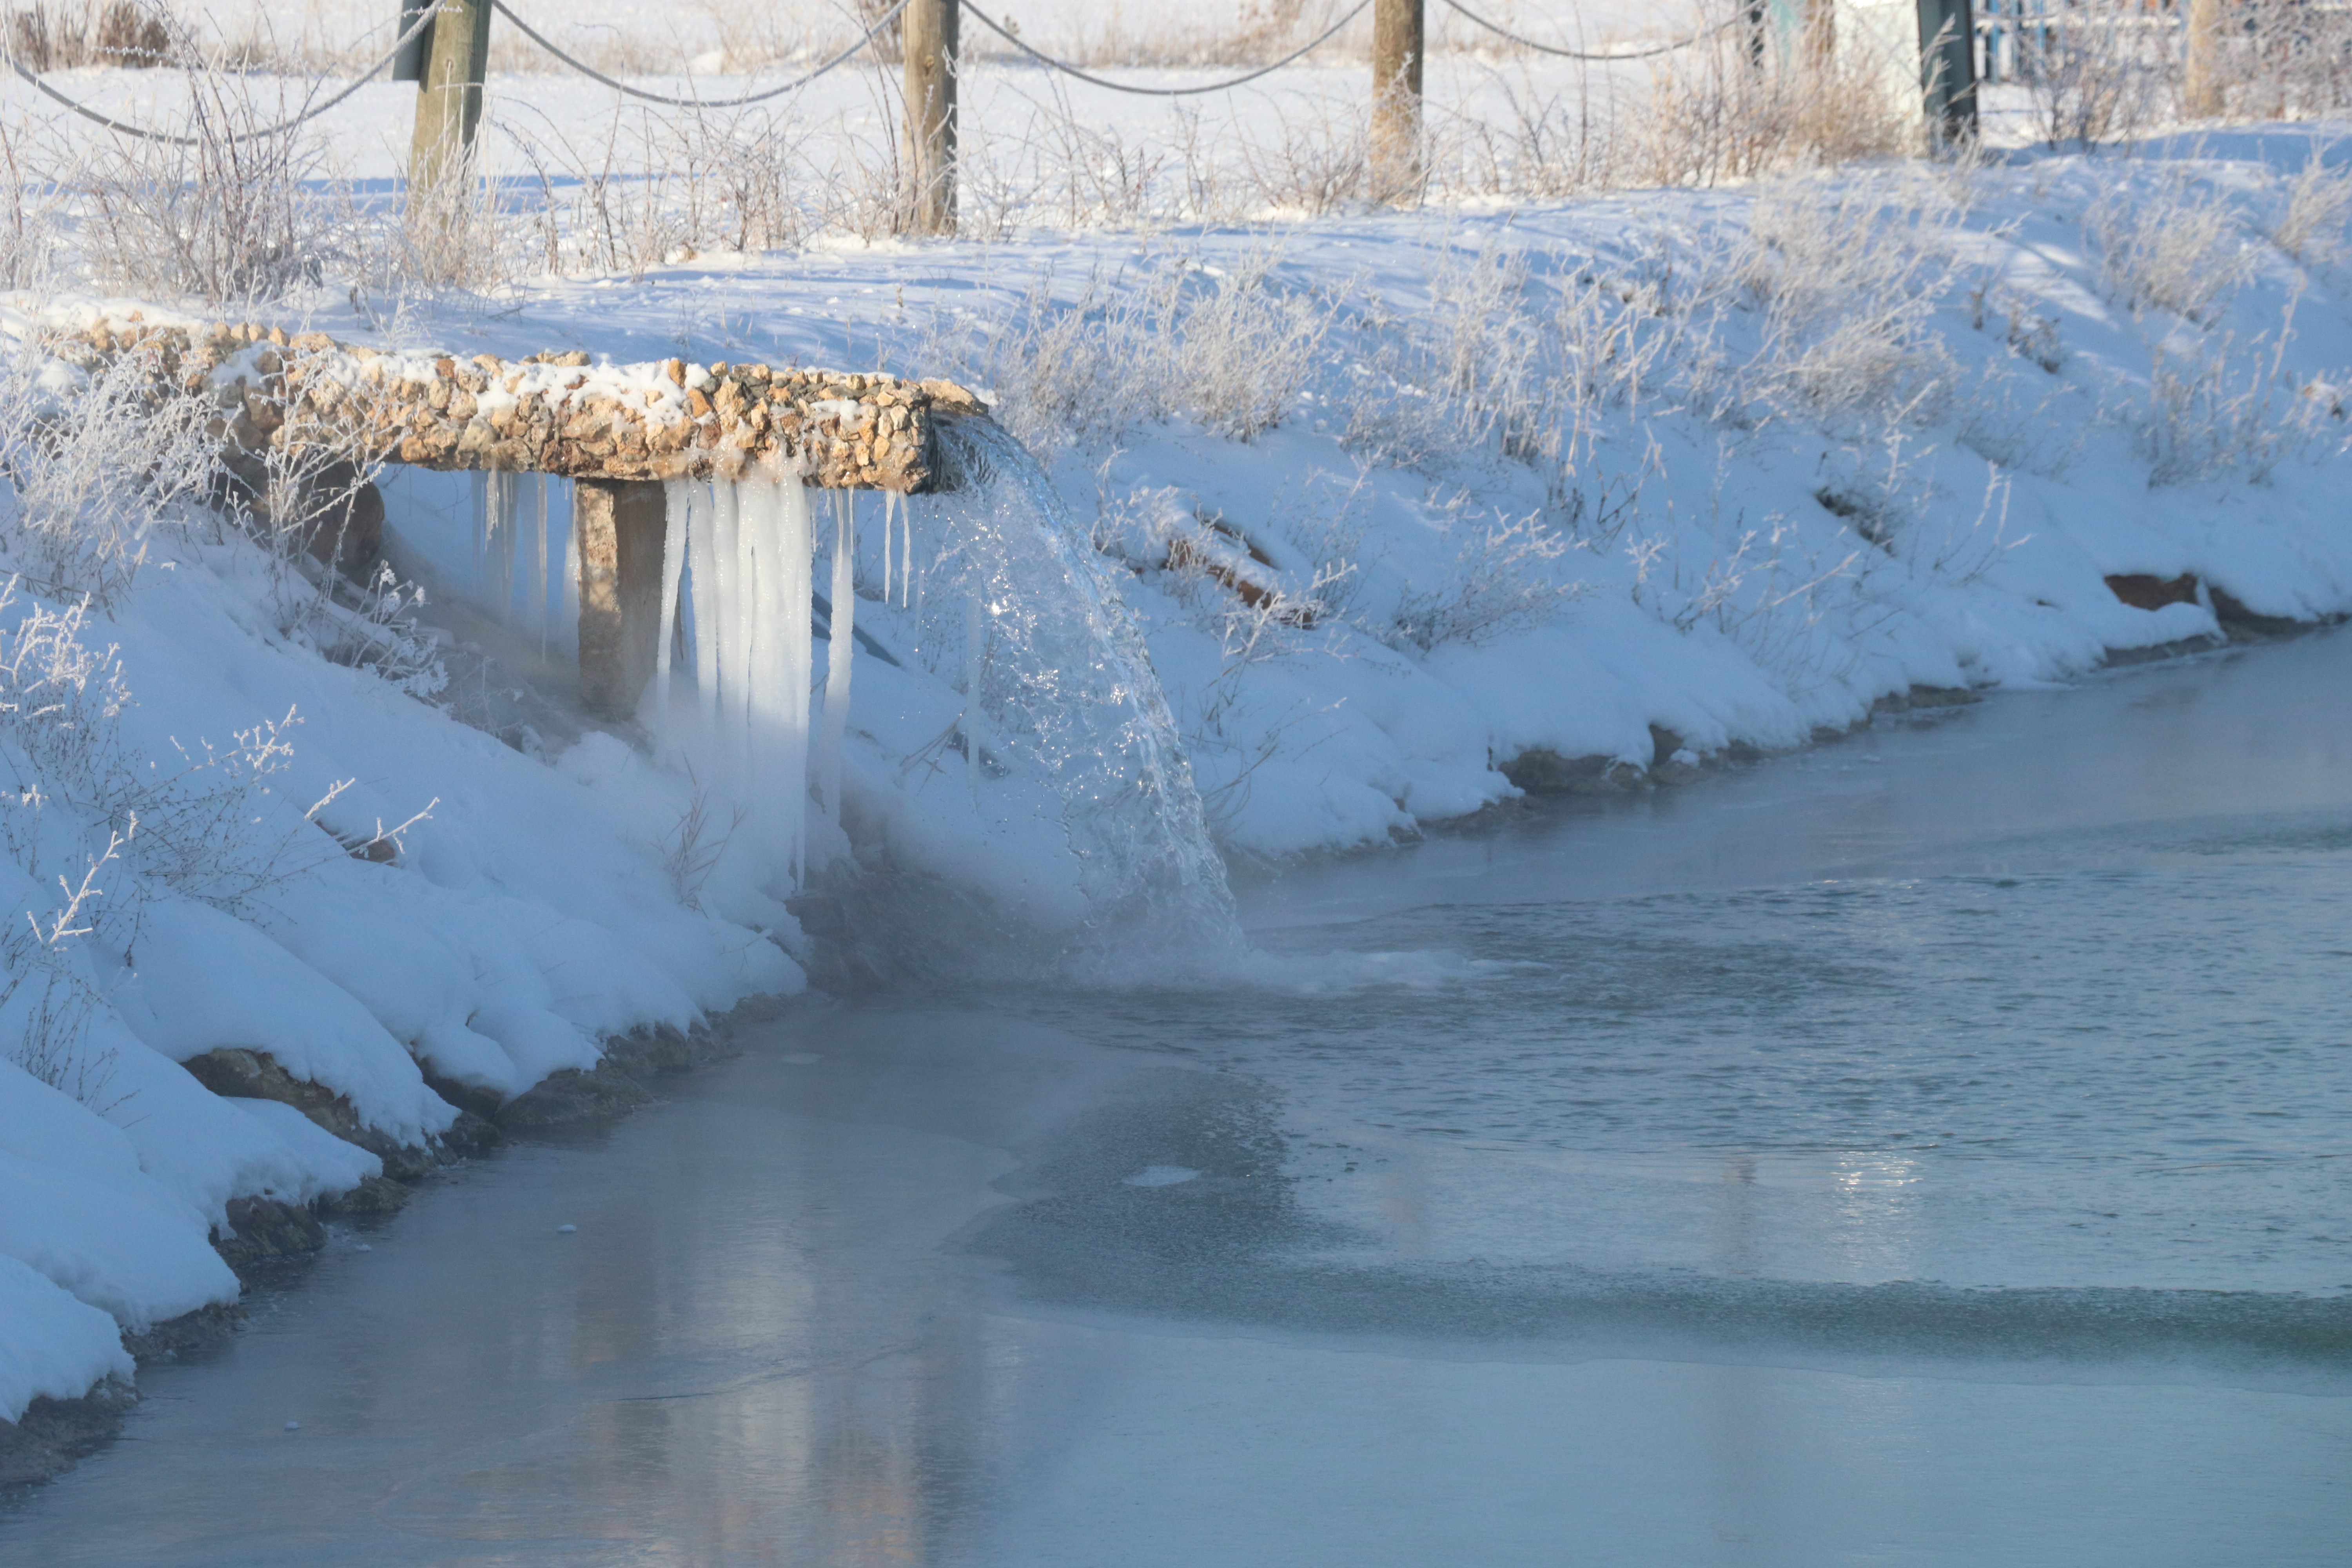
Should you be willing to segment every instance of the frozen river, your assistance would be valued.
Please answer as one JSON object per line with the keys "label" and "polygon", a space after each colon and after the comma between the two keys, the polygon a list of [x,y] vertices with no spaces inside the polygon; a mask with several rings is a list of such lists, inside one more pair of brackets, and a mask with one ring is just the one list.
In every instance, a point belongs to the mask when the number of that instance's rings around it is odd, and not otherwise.
{"label": "frozen river", "polygon": [[122,1440],[0,1521],[0,1562],[121,1568],[948,1564],[982,1568],[1511,1568],[1522,1564],[2204,1568],[2341,1564],[2352,1529],[2352,635],[2337,633],[1906,721],[1643,800],[1536,811],[1489,832],[1292,874],[1244,895],[1261,957],[1250,979],[1087,994],[979,986],[810,1009],[746,1032],[741,1060],[667,1085],[667,1101],[592,1139],[518,1146],[429,1187],[388,1226],[349,1234],[223,1352],[150,1372]]}

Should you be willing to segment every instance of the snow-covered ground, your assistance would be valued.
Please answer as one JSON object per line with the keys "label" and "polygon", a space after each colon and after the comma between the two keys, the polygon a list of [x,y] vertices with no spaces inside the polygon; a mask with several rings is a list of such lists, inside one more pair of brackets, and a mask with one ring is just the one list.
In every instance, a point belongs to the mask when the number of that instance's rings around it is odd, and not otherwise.
{"label": "snow-covered ground", "polygon": [[[1057,163],[1066,185],[971,199],[983,237],[922,243],[815,228],[803,248],[732,252],[702,231],[614,267],[586,197],[677,195],[629,163],[671,143],[570,78],[494,81],[492,119],[581,148],[618,126],[630,141],[610,187],[559,159],[533,181],[521,138],[493,139],[513,252],[482,291],[395,289],[332,271],[271,307],[288,324],[382,345],[880,368],[974,384],[1045,464],[1144,632],[1222,849],[1249,862],[1373,847],[1514,798],[1513,783],[1622,784],[1838,730],[1908,694],[2065,682],[2115,656],[2219,635],[2217,615],[2307,621],[2352,612],[2352,533],[2340,501],[2352,350],[2351,177],[2331,125],[2217,130],[2091,155],[2015,151],[1966,165],[1869,164],[1710,191],[1654,189],[1549,204],[1490,192],[1408,213],[1251,196],[1252,222],[1202,222],[1165,159],[1139,185],[1120,157],[1170,145],[1166,110],[1086,102],[1087,148]],[[0,1129],[0,1417],[130,1370],[119,1338],[237,1292],[207,1241],[237,1197],[346,1192],[379,1164],[284,1105],[218,1098],[173,1064],[224,1046],[266,1051],[396,1143],[431,1137],[454,1118],[424,1070],[501,1097],[596,1058],[601,1038],[802,986],[797,930],[755,867],[702,889],[679,847],[698,788],[673,753],[597,732],[522,752],[458,721],[429,676],[350,667],[289,565],[188,508],[105,563],[108,600],[86,611],[35,514],[84,496],[66,479],[7,501],[16,586],[0,631],[11,896],[34,934],[8,950]],[[874,716],[856,739],[851,778],[888,839],[860,849],[1066,922],[1027,826],[994,845],[973,803],[908,772],[941,692],[860,662]],[[1223,110],[1304,180],[1360,68],[1299,68]],[[411,89],[377,85],[328,122],[355,234],[397,168]],[[391,486],[391,531],[452,600],[485,595],[433,492]],[[110,109],[162,111],[173,79],[79,72],[56,79]],[[975,124],[1046,91],[1037,74],[1004,67],[967,84]],[[799,112],[888,125],[871,79],[844,73]],[[1433,61],[1433,89],[1509,102],[1512,79],[1466,55]],[[66,278],[9,316],[139,307]],[[2152,610],[2118,598],[2111,575],[2178,585]],[[467,637],[527,661],[454,602]],[[12,83],[5,111],[62,126]]]}

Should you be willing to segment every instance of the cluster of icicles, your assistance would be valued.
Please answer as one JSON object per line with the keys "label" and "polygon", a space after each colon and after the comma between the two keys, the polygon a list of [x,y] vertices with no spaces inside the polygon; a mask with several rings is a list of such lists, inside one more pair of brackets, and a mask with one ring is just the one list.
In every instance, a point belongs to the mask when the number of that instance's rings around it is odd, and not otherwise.
{"label": "cluster of icicles", "polygon": [[[952,489],[931,498],[811,491],[795,480],[677,481],[667,485],[659,639],[646,714],[657,731],[709,763],[716,789],[751,810],[749,840],[793,887],[825,863],[811,847],[812,808],[827,827],[819,845],[838,847],[856,653],[938,681],[953,695],[954,725],[918,754],[897,760],[898,785],[912,794],[949,783],[982,809],[986,793],[1045,788],[1056,798],[1079,884],[1097,926],[1151,923],[1226,942],[1234,930],[1229,895],[1175,730],[1141,641],[1103,566],[1025,449],[986,421],[941,432]],[[490,475],[477,489],[478,546],[484,597],[524,637],[559,652],[577,618],[576,576],[557,519],[568,510],[555,483],[532,476]]]}

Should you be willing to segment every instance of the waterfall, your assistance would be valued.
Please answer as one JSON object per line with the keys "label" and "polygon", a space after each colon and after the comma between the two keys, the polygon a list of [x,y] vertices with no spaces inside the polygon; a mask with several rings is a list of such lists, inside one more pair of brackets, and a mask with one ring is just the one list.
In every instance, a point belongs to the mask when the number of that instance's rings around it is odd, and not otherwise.
{"label": "waterfall", "polygon": [[[1020,443],[990,420],[941,420],[939,438],[951,489],[920,501],[940,538],[924,579],[955,569],[963,607],[977,605],[980,628],[961,677],[972,777],[981,783],[982,757],[1042,778],[1059,798],[1063,825],[1097,928],[1138,927],[1222,944],[1237,941],[1232,900],[1181,744],[1141,637],[1104,565],[1042,468]],[[928,625],[944,619],[919,581],[912,616]],[[948,640],[931,632],[924,641],[937,650]]]}

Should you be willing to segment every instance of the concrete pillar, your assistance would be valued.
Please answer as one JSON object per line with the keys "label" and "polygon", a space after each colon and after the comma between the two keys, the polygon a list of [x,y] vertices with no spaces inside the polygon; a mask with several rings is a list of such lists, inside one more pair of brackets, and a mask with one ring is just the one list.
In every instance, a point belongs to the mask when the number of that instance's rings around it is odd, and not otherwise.
{"label": "concrete pillar", "polygon": [[582,702],[593,711],[614,719],[632,716],[655,670],[657,652],[666,516],[666,489],[660,482],[578,479],[574,490],[579,603],[579,664]]}
{"label": "concrete pillar", "polygon": [[1373,10],[1371,148],[1376,199],[1402,204],[1413,202],[1420,195],[1422,115],[1425,44],[1423,0],[1375,0]]}

